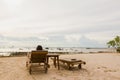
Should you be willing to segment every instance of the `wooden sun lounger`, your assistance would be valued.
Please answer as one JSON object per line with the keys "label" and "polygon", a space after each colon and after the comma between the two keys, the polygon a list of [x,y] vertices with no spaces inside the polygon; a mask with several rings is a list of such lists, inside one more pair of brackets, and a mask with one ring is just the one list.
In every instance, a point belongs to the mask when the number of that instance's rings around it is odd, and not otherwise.
{"label": "wooden sun lounger", "polygon": [[30,75],[32,71],[32,67],[33,65],[31,64],[36,63],[40,63],[38,64],[43,63],[45,64],[43,65],[45,70],[45,73],[47,73],[48,69],[47,57],[48,51],[46,51],[40,50],[42,51],[38,50],[40,51],[30,51],[32,52],[28,54],[28,60],[26,62],[26,66],[29,67],[29,71]]}
{"label": "wooden sun lounger", "polygon": [[72,66],[77,65],[78,65],[78,68],[81,69],[82,68],[82,64],[86,64],[86,62],[81,60],[75,59],[60,59],[58,60],[64,64],[65,64],[66,62],[68,69],[71,69]]}

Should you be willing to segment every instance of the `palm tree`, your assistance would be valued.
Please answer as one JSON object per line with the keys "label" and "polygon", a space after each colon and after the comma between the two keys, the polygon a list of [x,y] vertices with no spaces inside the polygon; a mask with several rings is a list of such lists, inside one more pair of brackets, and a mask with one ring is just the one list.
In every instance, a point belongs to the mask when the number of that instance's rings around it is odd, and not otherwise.
{"label": "palm tree", "polygon": [[109,48],[112,47],[113,47],[113,52],[115,47],[115,42],[116,41],[112,40],[108,42],[107,43],[107,44]]}
{"label": "palm tree", "polygon": [[116,41],[112,40],[108,42],[107,43],[108,47],[115,47],[115,42]]}
{"label": "palm tree", "polygon": [[116,46],[119,47],[120,47],[120,36],[117,36],[114,38]]}
{"label": "palm tree", "polygon": [[120,36],[116,36],[113,40],[111,40],[108,42],[107,43],[108,47],[112,47],[116,49],[117,52],[120,52]]}
{"label": "palm tree", "polygon": [[120,52],[120,36],[116,36],[115,39],[116,47],[117,47],[116,51],[119,52]]}

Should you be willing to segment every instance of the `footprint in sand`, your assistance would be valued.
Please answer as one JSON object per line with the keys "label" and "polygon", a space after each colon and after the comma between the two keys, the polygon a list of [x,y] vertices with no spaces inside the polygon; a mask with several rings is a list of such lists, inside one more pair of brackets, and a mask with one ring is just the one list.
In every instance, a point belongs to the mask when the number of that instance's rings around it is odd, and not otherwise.
{"label": "footprint in sand", "polygon": [[97,67],[97,69],[102,69],[100,68],[106,69],[108,68],[104,66],[100,66],[102,67]]}
{"label": "footprint in sand", "polygon": [[110,70],[104,70],[104,72],[117,72],[117,70],[112,70],[108,69]]}
{"label": "footprint in sand", "polygon": [[107,72],[117,72],[117,70],[108,69],[107,67],[103,66],[99,67],[96,68],[98,69],[102,69],[100,68],[104,69],[106,69],[102,71]]}

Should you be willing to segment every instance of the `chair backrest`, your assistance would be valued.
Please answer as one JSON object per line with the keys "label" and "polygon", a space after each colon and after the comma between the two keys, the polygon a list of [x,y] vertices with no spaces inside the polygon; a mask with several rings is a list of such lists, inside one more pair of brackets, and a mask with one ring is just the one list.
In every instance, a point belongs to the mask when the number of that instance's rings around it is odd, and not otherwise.
{"label": "chair backrest", "polygon": [[46,62],[46,56],[48,53],[48,51],[40,50],[36,51],[32,51],[31,54],[31,62],[34,63],[39,63],[44,62],[42,63]]}

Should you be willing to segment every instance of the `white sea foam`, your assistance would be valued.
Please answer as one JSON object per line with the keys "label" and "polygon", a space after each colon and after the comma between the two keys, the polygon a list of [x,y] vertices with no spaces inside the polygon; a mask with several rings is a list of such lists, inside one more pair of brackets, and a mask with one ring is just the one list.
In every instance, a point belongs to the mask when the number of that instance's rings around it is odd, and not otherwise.
{"label": "white sea foam", "polygon": [[[49,51],[50,52],[65,52],[74,53],[72,52],[76,53],[74,52],[88,53],[101,52],[114,52],[115,50],[114,49],[104,48],[87,48],[73,47],[75,48],[71,47],[52,47],[48,48],[43,48]],[[10,55],[11,52],[30,52],[31,50],[35,50],[35,48],[0,48],[0,55],[7,55],[5,56]]]}

